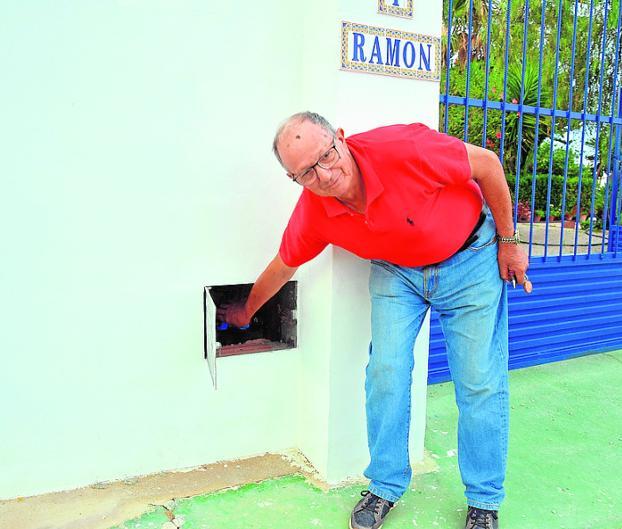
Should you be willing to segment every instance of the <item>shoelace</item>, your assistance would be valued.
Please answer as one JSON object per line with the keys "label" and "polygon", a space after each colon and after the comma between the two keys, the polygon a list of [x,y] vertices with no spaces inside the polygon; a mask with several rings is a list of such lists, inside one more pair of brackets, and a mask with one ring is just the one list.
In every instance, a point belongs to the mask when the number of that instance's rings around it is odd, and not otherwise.
{"label": "shoelace", "polygon": [[361,496],[367,497],[360,510],[366,510],[372,512],[377,515],[380,514],[380,510],[385,500],[377,496],[375,496],[375,500],[370,496],[374,496],[370,491],[361,491]]}
{"label": "shoelace", "polygon": [[493,512],[491,511],[481,509],[473,508],[469,514],[470,518],[474,523],[473,527],[483,529],[492,529]]}

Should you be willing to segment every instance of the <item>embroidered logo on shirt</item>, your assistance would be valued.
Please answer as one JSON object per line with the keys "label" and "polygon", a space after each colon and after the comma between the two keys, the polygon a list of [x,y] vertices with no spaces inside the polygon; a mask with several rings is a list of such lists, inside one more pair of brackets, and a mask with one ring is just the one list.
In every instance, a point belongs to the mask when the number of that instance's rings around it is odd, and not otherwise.
{"label": "embroidered logo on shirt", "polygon": [[409,225],[413,226],[414,225],[414,221],[409,217],[406,217],[406,221]]}

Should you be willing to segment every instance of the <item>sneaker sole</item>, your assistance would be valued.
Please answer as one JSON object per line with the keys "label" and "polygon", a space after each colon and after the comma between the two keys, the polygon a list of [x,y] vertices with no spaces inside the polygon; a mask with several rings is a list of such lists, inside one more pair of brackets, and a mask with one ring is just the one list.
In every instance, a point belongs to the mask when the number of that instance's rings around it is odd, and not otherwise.
{"label": "sneaker sole", "polygon": [[[351,522],[349,522],[349,529],[354,529],[351,524]],[[377,529],[381,529],[384,524],[384,523],[379,526],[378,527]]]}

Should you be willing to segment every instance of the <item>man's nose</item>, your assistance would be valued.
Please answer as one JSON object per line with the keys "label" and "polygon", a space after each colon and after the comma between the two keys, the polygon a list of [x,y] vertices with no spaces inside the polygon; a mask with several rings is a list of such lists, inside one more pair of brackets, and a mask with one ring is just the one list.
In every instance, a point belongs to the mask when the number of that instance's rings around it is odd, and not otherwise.
{"label": "man's nose", "polygon": [[323,168],[321,166],[317,165],[315,169],[318,179],[322,182],[327,182],[331,180],[332,174],[332,170]]}

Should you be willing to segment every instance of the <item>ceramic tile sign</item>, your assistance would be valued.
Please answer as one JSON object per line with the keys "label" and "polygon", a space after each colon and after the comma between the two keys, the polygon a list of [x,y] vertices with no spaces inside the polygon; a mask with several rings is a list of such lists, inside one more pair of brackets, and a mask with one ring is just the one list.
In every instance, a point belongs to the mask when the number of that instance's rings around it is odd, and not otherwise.
{"label": "ceramic tile sign", "polygon": [[393,29],[370,26],[346,21],[342,21],[341,36],[341,70],[435,81],[440,81],[440,59],[441,47],[440,38],[417,34]]}
{"label": "ceramic tile sign", "polygon": [[413,18],[413,0],[378,0],[378,13],[383,14],[407,18]]}

